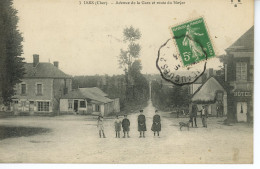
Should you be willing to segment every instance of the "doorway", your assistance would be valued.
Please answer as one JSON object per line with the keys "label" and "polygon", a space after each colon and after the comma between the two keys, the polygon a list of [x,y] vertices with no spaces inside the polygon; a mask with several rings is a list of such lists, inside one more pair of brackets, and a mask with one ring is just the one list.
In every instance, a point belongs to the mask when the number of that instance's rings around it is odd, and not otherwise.
{"label": "doorway", "polygon": [[34,113],[34,101],[30,101],[29,104],[30,102],[29,107],[30,116],[31,115],[35,114]]}
{"label": "doorway", "polygon": [[74,100],[74,111],[77,112],[78,112],[78,100]]}
{"label": "doorway", "polygon": [[237,102],[237,121],[240,122],[246,122],[247,120],[247,102]]}

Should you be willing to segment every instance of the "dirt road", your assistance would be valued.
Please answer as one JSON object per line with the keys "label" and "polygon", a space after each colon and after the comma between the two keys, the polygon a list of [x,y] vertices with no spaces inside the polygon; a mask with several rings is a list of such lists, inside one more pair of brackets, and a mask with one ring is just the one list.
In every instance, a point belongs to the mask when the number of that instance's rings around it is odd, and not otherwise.
{"label": "dirt road", "polygon": [[[106,118],[104,124],[107,138],[103,139],[99,139],[96,123],[96,117],[90,116],[77,116],[39,117],[17,117],[0,119],[0,124],[6,126],[19,126],[48,128],[52,131],[39,134],[23,137],[8,138],[0,140],[0,162],[17,163],[252,163],[253,157],[253,131],[252,126],[248,126],[240,123],[233,126],[222,125],[224,118],[208,118],[208,128],[202,128],[200,119],[198,119],[198,124],[199,128],[191,128],[189,132],[185,128],[180,132],[178,124],[181,121],[186,121],[189,119],[179,118],[180,119],[162,117],[162,130],[160,138],[154,137],[151,130],[152,118],[155,109],[149,101],[149,105],[143,110],[147,120],[147,127],[146,138],[139,138],[139,134],[137,130],[137,119],[138,113],[129,115],[131,123],[130,134],[131,138],[115,138],[114,126],[113,125],[114,119]],[[160,112],[161,116],[168,112]]]}

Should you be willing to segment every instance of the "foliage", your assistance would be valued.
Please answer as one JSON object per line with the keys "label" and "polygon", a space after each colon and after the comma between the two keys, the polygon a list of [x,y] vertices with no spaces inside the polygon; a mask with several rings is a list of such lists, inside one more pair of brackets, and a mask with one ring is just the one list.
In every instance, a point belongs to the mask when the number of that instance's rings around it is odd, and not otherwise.
{"label": "foliage", "polygon": [[22,44],[23,39],[20,32],[17,28],[18,19],[17,15],[17,11],[12,6],[12,0],[1,0],[0,3],[0,97],[2,97],[4,104],[8,104],[11,100],[11,98],[14,94],[14,88],[15,84],[20,82],[20,80],[23,76],[24,72],[23,64],[23,58],[19,57],[23,53]]}
{"label": "foliage", "polygon": [[125,28],[123,32],[124,36],[124,40],[126,41],[130,41],[132,42],[140,39],[141,38],[141,34],[139,30],[140,29],[136,29],[131,26],[129,28]]}
{"label": "foliage", "polygon": [[172,85],[172,87],[165,86],[162,82],[158,82],[157,80],[153,80],[151,86],[152,84],[152,101],[154,106],[161,110],[171,110],[175,107],[188,107],[189,102],[190,104],[190,99],[189,90],[188,86],[180,86]]}
{"label": "foliage", "polygon": [[120,69],[121,68],[123,68],[126,73],[127,73],[135,60],[136,59],[138,58],[140,53],[141,47],[139,44],[135,43],[135,42],[141,38],[141,34],[139,30],[140,29],[136,29],[131,26],[129,28],[125,28],[123,32],[124,38],[124,42],[128,43],[128,49],[126,50],[121,49],[120,52],[118,59]]}
{"label": "foliage", "polygon": [[93,87],[98,87],[103,91],[108,94],[108,97],[113,99],[115,98],[119,98],[120,100],[120,107],[122,111],[134,111],[135,109],[139,109],[145,105],[146,105],[147,101],[149,98],[149,86],[148,81],[144,78],[142,74],[138,73],[137,73],[133,79],[135,84],[130,87],[128,91],[129,91],[128,95],[133,99],[127,100],[126,93],[126,80],[124,75],[118,75],[110,76],[106,75],[102,76],[98,75],[92,76],[77,76],[73,77],[72,84],[73,89],[80,87],[80,88]]}
{"label": "foliage", "polygon": [[146,87],[147,87],[147,83],[143,80],[144,78],[141,73],[142,66],[140,61],[138,59],[140,56],[141,46],[135,42],[141,38],[141,34],[139,30],[140,29],[136,29],[131,26],[129,27],[128,27],[123,30],[124,40],[125,43],[128,43],[128,46],[127,50],[121,49],[120,52],[118,59],[119,67],[125,71],[125,76],[126,88],[125,95],[127,100],[128,100],[139,98],[135,95],[140,95],[134,91],[138,91],[144,93],[142,90]]}

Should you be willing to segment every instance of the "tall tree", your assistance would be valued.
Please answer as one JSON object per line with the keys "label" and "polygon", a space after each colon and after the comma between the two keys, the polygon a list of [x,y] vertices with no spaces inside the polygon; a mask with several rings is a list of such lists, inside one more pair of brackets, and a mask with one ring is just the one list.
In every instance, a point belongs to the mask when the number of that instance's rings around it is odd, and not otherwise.
{"label": "tall tree", "polygon": [[128,43],[128,47],[127,50],[122,49],[120,50],[120,54],[118,59],[119,63],[119,67],[123,69],[125,73],[126,82],[127,88],[126,92],[126,96],[129,96],[130,88],[130,84],[133,85],[133,76],[132,78],[130,74],[129,76],[129,72],[133,64],[138,58],[140,53],[141,47],[136,41],[140,39],[141,37],[141,31],[140,33],[139,29],[136,29],[131,26],[126,28],[125,28],[123,32],[124,38],[124,42]]}
{"label": "tall tree", "polygon": [[15,84],[20,82],[20,80],[23,76],[24,72],[23,64],[23,58],[20,57],[23,51],[22,48],[22,43],[23,39],[17,27],[18,19],[17,14],[17,10],[13,8],[13,4],[12,0],[1,0],[0,3],[0,98],[2,98],[4,104],[8,104],[14,94],[14,88]]}

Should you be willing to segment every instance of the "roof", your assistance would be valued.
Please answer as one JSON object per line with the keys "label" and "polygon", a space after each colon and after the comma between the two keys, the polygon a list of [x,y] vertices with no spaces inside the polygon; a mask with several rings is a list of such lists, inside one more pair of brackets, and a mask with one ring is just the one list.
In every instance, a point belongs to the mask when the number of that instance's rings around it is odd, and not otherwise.
{"label": "roof", "polygon": [[203,104],[215,102],[216,96],[216,92],[219,91],[225,91],[225,90],[219,82],[213,77],[211,77],[199,88],[197,90],[193,95],[191,99],[192,102],[200,103]]}
{"label": "roof", "polygon": [[242,51],[240,50],[245,51],[252,51],[253,53],[254,47],[254,26],[253,26],[246,32],[230,46],[225,50],[231,51],[235,51],[233,50],[238,51],[236,50]]}
{"label": "roof", "polygon": [[74,90],[73,90],[67,94],[61,97],[61,99],[89,99],[103,103],[108,103],[113,101],[105,96],[107,96],[107,94],[103,92],[103,91],[96,87],[92,87],[94,88],[81,88]]}
{"label": "roof", "polygon": [[26,63],[24,64],[25,72],[24,78],[70,78],[72,77],[66,74],[62,71],[53,65],[54,64],[49,63],[45,63],[41,62],[42,63],[37,63],[39,64],[35,67],[33,67],[33,63]]}
{"label": "roof", "polygon": [[90,88],[81,88],[79,89],[89,90],[89,92],[93,92],[105,97],[108,96],[107,94],[102,91],[102,90],[97,87],[94,87]]}

